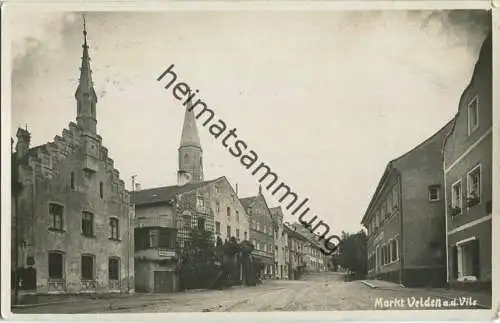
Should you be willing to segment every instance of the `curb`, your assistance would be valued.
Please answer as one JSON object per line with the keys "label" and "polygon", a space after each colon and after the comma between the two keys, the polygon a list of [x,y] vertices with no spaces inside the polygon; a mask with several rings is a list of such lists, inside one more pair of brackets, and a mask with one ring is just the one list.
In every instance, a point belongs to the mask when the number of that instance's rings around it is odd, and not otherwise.
{"label": "curb", "polygon": [[367,286],[373,289],[374,289],[378,288],[374,285],[364,280],[361,280],[361,284],[362,283]]}

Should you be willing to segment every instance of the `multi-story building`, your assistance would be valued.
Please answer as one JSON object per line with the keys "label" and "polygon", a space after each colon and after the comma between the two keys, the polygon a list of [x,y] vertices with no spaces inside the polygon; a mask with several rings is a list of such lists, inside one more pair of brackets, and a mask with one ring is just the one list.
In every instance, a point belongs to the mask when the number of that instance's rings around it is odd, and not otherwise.
{"label": "multi-story building", "polygon": [[415,148],[401,156],[389,162],[364,215],[361,222],[368,231],[367,249],[368,253],[368,276],[393,281],[409,286],[436,285],[444,284],[445,225],[442,215],[444,210],[443,185],[441,149],[444,138],[451,128],[451,122]]}
{"label": "multi-story building", "polygon": [[256,263],[260,268],[261,274],[275,276],[275,261],[274,257],[275,249],[274,235],[275,229],[271,212],[259,186],[259,195],[240,199],[249,217],[250,225],[250,240],[254,248],[252,255]]}
{"label": "multi-story building", "polygon": [[213,233],[213,244],[219,236],[224,241],[234,236],[240,242],[249,239],[250,229],[248,217],[243,206],[238,198],[237,193],[225,177],[205,181],[203,175],[203,168],[202,151],[197,129],[194,112],[186,109],[180,144],[178,151],[179,168],[177,185],[138,190],[134,194],[134,201],[136,212],[135,234],[136,242],[136,289],[151,292],[165,292],[178,290],[178,278],[175,273],[175,249],[184,247],[190,238],[192,228],[202,228]]}
{"label": "multi-story building", "polygon": [[322,251],[322,247],[316,241],[309,240],[309,243],[305,245],[305,249],[306,271],[309,272],[323,272],[327,271],[327,262],[326,255]]}
{"label": "multi-story building", "polygon": [[290,280],[299,279],[301,275],[305,272],[306,265],[305,252],[305,247],[309,242],[307,238],[298,231],[296,227],[292,225],[285,223],[284,228],[288,238],[289,256],[289,263],[288,276]]}
{"label": "multi-story building", "polygon": [[276,227],[274,240],[275,244],[275,252],[274,256],[275,262],[275,278],[280,279],[288,279],[288,266],[287,268],[288,260],[288,241],[286,233],[284,229],[282,208],[278,206],[270,209],[275,226]]}
{"label": "multi-story building", "polygon": [[39,293],[125,292],[134,292],[133,236],[131,232],[132,218],[129,196],[124,184],[97,131],[97,119],[96,114],[97,98],[91,75],[89,49],[85,30],[79,82],[75,95],[76,103],[76,123],[70,121],[68,129],[64,129],[61,136],[56,136],[53,142],[30,148],[31,134],[25,129],[18,129],[16,149],[13,159],[13,193],[14,199],[12,235],[12,267],[17,270],[17,287]]}
{"label": "multi-story building", "polygon": [[472,79],[460,98],[458,112],[453,122],[453,126],[445,141],[443,149],[444,155],[444,171],[445,191],[444,196],[447,206],[445,214],[447,233],[447,282],[454,287],[467,287],[491,289],[492,271],[492,176],[493,169],[492,160],[492,39],[491,32],[484,42],[474,69]]}
{"label": "multi-story building", "polygon": [[177,291],[179,282],[175,270],[177,261],[176,256],[177,223],[176,202],[175,195],[169,199],[158,199],[151,190],[133,192],[132,198],[135,208],[134,234],[135,246],[135,290],[139,292],[168,292]]}
{"label": "multi-story building", "polygon": [[312,232],[301,223],[294,223],[290,225],[293,229],[309,241],[304,245],[303,256],[304,254],[305,268],[305,272],[321,272],[326,271],[327,265],[326,255],[322,252],[323,248],[320,242],[320,236],[317,234]]}

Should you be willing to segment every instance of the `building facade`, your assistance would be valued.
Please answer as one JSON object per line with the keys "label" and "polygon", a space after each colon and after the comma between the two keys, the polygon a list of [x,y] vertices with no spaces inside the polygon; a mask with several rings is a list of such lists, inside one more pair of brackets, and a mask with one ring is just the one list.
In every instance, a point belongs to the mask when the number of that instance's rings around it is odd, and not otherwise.
{"label": "building facade", "polygon": [[445,255],[445,224],[442,215],[444,208],[441,147],[445,136],[451,127],[451,121],[427,140],[410,151],[389,163],[380,181],[364,216],[362,222],[368,233],[367,247],[368,257],[368,273],[370,277],[389,280],[409,286],[423,286],[427,285],[438,286],[444,283],[445,277],[444,259]]}
{"label": "building facade", "polygon": [[284,228],[288,238],[289,256],[289,263],[288,276],[290,280],[298,280],[305,271],[306,265],[305,248],[308,243],[308,239],[304,236],[293,226],[285,223]]}
{"label": "building facade", "polygon": [[271,213],[259,186],[259,194],[256,196],[244,198],[241,201],[249,217],[250,225],[250,241],[254,247],[252,255],[256,263],[260,265],[260,270],[261,274],[274,277],[275,273],[275,261],[274,257],[275,251],[275,241],[274,243],[275,227]]}
{"label": "building facade", "polygon": [[96,129],[97,121],[96,112],[97,98],[92,81],[90,65],[89,49],[85,31],[79,82],[75,95],[76,103],[76,123],[70,121],[69,128],[62,131],[62,136],[56,136],[53,142],[30,148],[31,134],[25,129],[18,129],[16,149],[13,155],[13,220],[12,267],[17,269],[16,285],[25,291],[40,293],[134,292],[133,236],[130,229],[133,221],[129,195],[117,169]]}
{"label": "building facade", "polygon": [[274,256],[275,262],[275,278],[280,279],[288,279],[288,238],[284,228],[282,207],[278,206],[270,209],[275,226],[274,238],[275,246],[275,252]]}
{"label": "building facade", "polygon": [[196,228],[201,228],[212,233],[212,243],[216,243],[218,236],[224,241],[234,237],[239,242],[249,239],[250,231],[249,220],[244,208],[237,196],[237,193],[225,177],[205,181],[203,174],[203,157],[201,145],[198,134],[194,112],[186,109],[178,153],[178,168],[177,185],[138,190],[134,192],[134,201],[136,214],[135,229],[136,246],[135,251],[136,273],[136,290],[148,292],[170,292],[179,290],[179,278],[175,270],[177,259],[176,251],[186,246],[190,239],[191,231]]}
{"label": "building facade", "polygon": [[492,39],[491,33],[486,39],[481,49],[470,83],[464,91],[460,99],[458,111],[453,123],[453,127],[444,144],[444,164],[445,194],[446,206],[445,215],[447,231],[447,282],[454,287],[491,289],[492,269],[492,171]]}
{"label": "building facade", "polygon": [[176,249],[177,229],[177,219],[175,199],[153,201],[149,200],[147,195],[142,191],[133,194],[136,215],[134,223],[135,257],[135,290],[138,292],[170,292],[177,291],[179,283],[175,270],[177,261]]}

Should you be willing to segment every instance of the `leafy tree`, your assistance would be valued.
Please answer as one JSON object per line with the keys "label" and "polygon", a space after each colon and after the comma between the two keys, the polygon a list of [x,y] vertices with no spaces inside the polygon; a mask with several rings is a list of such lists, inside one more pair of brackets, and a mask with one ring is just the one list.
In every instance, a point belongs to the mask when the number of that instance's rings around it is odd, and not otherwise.
{"label": "leafy tree", "polygon": [[367,267],[367,249],[366,245],[367,239],[366,233],[362,230],[354,234],[350,234],[343,231],[341,235],[342,237],[342,242],[339,249],[339,254],[336,258],[336,263],[352,272],[359,277],[363,277],[366,275]]}

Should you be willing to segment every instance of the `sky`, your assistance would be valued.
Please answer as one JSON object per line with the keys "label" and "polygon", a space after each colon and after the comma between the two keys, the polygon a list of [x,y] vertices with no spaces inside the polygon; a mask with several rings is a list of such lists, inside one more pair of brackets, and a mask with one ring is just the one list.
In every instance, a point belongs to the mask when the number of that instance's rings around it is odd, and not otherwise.
{"label": "sky", "polygon": [[[361,230],[360,222],[388,162],[411,149],[432,135],[451,119],[457,110],[460,95],[468,83],[488,24],[484,21],[488,14],[480,11],[376,11],[351,12],[247,11],[214,12],[95,12],[86,14],[88,37],[95,89],[98,95],[97,113],[98,131],[128,188],[133,174],[143,189],[176,184],[177,155],[184,113],[182,106],[156,79],[169,65],[174,64],[178,78],[199,91],[198,96],[246,142],[301,198],[309,198],[310,215],[315,214],[330,226],[333,232]],[[82,55],[82,20],[80,14],[72,12],[24,12],[10,14],[12,50],[12,134],[13,138],[18,127],[27,127],[32,135],[32,146],[49,142],[76,118],[76,102],[74,98]],[[239,197],[257,195],[258,181],[198,121],[198,129],[204,153],[205,180],[225,176],[234,186],[237,182]],[[279,202],[264,190],[269,204],[275,207]],[[294,222],[296,217],[285,212],[285,221]]]}

